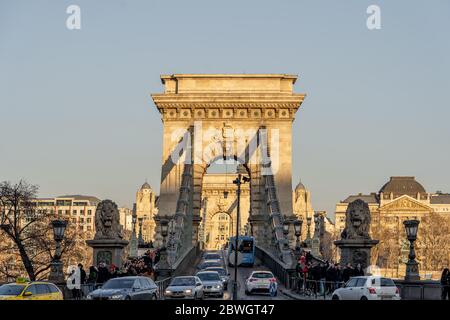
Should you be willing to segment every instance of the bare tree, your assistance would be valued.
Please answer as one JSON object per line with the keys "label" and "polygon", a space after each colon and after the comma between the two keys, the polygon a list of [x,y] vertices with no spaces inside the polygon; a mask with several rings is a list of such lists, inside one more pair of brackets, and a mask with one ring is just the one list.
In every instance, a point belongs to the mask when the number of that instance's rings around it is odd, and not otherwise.
{"label": "bare tree", "polygon": [[[5,240],[0,243],[0,251],[7,255],[9,260],[4,261],[0,266],[0,273],[8,277],[14,277],[13,271],[17,272],[22,269],[18,266],[11,268],[10,260],[17,256],[22,264],[30,280],[34,281],[41,278],[48,273],[53,256],[54,250],[54,245],[52,230],[50,223],[52,217],[45,212],[40,212],[37,208],[36,198],[38,187],[28,183],[22,180],[15,184],[5,181],[0,183],[0,226],[1,234]],[[71,238],[66,238],[63,244],[63,252],[70,250],[73,246],[74,242]]]}

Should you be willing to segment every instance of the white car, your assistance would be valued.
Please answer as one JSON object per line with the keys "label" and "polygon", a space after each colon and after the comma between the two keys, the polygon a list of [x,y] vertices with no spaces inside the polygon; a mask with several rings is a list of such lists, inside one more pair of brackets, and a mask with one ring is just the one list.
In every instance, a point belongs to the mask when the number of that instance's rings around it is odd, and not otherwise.
{"label": "white car", "polygon": [[248,295],[255,293],[266,293],[271,295],[276,296],[278,287],[276,279],[272,273],[268,271],[253,271],[251,275],[247,279],[245,283],[245,294]]}
{"label": "white car", "polygon": [[400,300],[399,290],[392,279],[378,276],[361,276],[357,277],[353,277],[341,288],[335,290],[332,295],[332,300]]}

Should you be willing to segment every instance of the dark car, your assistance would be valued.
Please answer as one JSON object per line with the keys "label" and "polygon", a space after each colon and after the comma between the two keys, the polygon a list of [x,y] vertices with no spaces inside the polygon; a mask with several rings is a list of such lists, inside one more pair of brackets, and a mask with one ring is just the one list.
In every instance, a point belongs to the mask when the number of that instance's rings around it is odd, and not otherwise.
{"label": "dark car", "polygon": [[139,276],[132,276],[128,277],[125,277],[110,279],[100,288],[88,294],[87,299],[92,300],[156,300],[158,296],[158,287],[151,278]]}

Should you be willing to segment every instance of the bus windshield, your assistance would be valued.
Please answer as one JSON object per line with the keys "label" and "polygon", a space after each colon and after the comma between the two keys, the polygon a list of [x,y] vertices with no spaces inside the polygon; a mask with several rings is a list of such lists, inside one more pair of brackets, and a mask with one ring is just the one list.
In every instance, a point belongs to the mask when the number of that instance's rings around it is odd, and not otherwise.
{"label": "bus windshield", "polygon": [[[247,238],[241,239],[243,238],[238,238],[238,250],[239,252],[248,253],[253,253],[253,247],[254,243],[252,238],[245,237]],[[235,239],[233,236],[230,240],[229,244],[231,251],[234,251],[235,249]]]}
{"label": "bus windshield", "polygon": [[251,240],[243,240],[239,248],[240,253],[241,252],[248,253],[252,253],[253,251],[253,241]]}

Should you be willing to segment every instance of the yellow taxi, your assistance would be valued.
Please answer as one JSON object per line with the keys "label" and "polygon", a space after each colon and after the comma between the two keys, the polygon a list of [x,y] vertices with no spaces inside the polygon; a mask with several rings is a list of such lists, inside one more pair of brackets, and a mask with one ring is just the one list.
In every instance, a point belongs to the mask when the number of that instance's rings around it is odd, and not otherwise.
{"label": "yellow taxi", "polygon": [[53,283],[36,281],[32,282],[28,282],[22,279],[18,279],[15,283],[10,283],[0,286],[0,300],[63,300],[63,295],[60,289]]}

